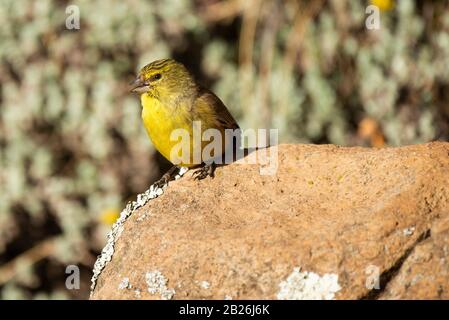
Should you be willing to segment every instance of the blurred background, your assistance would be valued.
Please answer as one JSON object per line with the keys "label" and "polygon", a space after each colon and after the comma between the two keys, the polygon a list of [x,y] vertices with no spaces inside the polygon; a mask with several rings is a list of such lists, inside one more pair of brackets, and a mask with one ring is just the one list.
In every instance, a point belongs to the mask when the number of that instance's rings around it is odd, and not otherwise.
{"label": "blurred background", "polygon": [[[0,8],[0,299],[88,298],[92,265],[105,243],[106,234],[126,203],[144,190],[167,169],[167,163],[156,154],[141,124],[139,98],[128,93],[128,85],[140,67],[156,59],[172,57],[184,63],[195,75],[199,82],[215,91],[239,121],[241,128],[279,128],[279,143],[326,143],[382,147],[412,144],[436,140],[449,140],[449,6],[447,1],[339,0],[320,1],[280,0],[192,0],[188,1],[102,0],[93,1],[1,0]],[[68,264],[78,265],[81,271],[80,290],[67,290],[65,269]],[[66,7],[76,5],[80,13],[80,29],[66,29]],[[380,28],[372,31],[366,25],[368,5],[376,5],[380,15]]]}

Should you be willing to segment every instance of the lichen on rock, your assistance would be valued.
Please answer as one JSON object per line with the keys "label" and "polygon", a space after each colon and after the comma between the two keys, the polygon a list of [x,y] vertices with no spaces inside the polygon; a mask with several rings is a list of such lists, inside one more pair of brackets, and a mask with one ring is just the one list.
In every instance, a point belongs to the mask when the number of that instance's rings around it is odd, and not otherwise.
{"label": "lichen on rock", "polygon": [[175,290],[167,287],[168,280],[165,277],[160,271],[156,270],[155,271],[147,272],[145,275],[145,279],[148,286],[148,292],[153,295],[158,294],[160,295],[161,299],[166,300],[171,300],[175,293]]}
{"label": "lichen on rock", "polygon": [[[136,201],[130,202],[121,213],[119,219],[115,222],[107,236],[107,242],[100,255],[97,259],[94,265],[92,278],[91,281],[91,294],[95,288],[97,280],[101,272],[105,267],[108,262],[110,262],[114,253],[114,247],[117,240],[123,230],[125,222],[132,213],[144,205],[149,201],[163,194],[164,189],[167,185],[160,188],[155,185],[151,185],[150,188],[143,193],[138,195]],[[176,176],[175,180],[183,176],[187,170],[187,168],[182,168]]]}
{"label": "lichen on rock", "polygon": [[281,282],[279,286],[280,290],[277,294],[277,299],[282,300],[330,300],[334,299],[335,293],[342,289],[338,283],[338,275],[334,274],[325,274],[321,276],[313,272],[301,272],[300,267],[296,267],[286,280]]}

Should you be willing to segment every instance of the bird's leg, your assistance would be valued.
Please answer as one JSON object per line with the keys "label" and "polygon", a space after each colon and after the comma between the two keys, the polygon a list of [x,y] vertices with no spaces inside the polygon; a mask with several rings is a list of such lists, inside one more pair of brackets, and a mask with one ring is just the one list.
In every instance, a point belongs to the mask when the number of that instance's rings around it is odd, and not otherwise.
{"label": "bird's leg", "polygon": [[168,182],[172,180],[176,173],[177,172],[179,171],[180,167],[176,165],[174,165],[157,181],[153,184],[158,188],[161,188],[166,185],[168,184]]}
{"label": "bird's leg", "polygon": [[201,180],[209,176],[213,178],[216,167],[216,166],[215,162],[211,162],[210,164],[205,164],[200,168],[194,172],[193,171],[194,179],[197,180]]}

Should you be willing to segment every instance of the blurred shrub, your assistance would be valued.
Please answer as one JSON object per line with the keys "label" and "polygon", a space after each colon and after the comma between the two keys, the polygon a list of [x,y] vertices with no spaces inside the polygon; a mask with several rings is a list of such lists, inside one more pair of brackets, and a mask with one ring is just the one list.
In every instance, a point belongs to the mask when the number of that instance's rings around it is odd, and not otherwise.
{"label": "blurred shrub", "polygon": [[[279,127],[281,142],[392,145],[418,143],[449,136],[449,110],[447,104],[449,72],[449,12],[447,3],[425,1],[381,1],[381,29],[369,31],[365,27],[367,1],[262,1],[186,1],[102,0],[96,1],[4,0],[0,5],[0,167],[0,296],[4,298],[34,298],[86,297],[88,284],[80,294],[69,292],[63,288],[65,264],[75,263],[89,270],[104,241],[104,233],[128,197],[145,190],[160,173],[161,163],[155,160],[154,151],[141,125],[139,100],[127,93],[127,84],[140,67],[155,59],[171,56],[185,63],[204,84],[214,89],[239,120],[242,127]],[[78,5],[81,13],[81,30],[65,29],[66,7],[70,4]],[[31,254],[27,251],[57,236],[42,254]],[[29,263],[6,264],[23,260]]]}

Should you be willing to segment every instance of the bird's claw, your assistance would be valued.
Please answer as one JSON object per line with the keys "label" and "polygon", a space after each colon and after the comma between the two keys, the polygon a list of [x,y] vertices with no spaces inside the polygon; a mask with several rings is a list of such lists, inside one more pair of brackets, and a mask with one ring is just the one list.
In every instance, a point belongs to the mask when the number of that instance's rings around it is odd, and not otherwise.
{"label": "bird's claw", "polygon": [[157,188],[161,188],[161,190],[164,186],[168,185],[169,181],[171,181],[173,178],[175,174],[179,169],[179,167],[177,166],[173,166],[157,181],[153,185]]}
{"label": "bird's claw", "polygon": [[210,163],[212,164],[206,164],[197,170],[193,172],[194,180],[200,180],[204,179],[209,176],[213,178],[214,176],[215,167],[215,163]]}
{"label": "bird's claw", "polygon": [[161,178],[154,183],[154,186],[157,188],[161,188],[161,189],[168,184],[168,183],[170,179],[170,177],[164,174]]}

